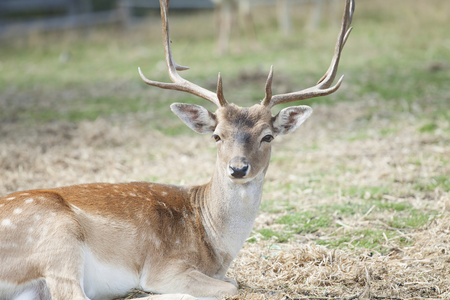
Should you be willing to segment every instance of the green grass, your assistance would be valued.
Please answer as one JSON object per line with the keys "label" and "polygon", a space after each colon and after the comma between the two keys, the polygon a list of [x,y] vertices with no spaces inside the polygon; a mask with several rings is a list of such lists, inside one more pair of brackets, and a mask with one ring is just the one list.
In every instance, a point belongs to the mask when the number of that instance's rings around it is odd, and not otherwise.
{"label": "green grass", "polygon": [[110,97],[102,97],[92,98],[87,101],[77,101],[70,104],[62,110],[58,110],[58,108],[38,108],[31,110],[18,111],[16,118],[26,120],[31,123],[36,122],[36,123],[47,122],[58,120],[77,122],[84,120],[94,120],[99,117],[110,116],[116,114],[120,114],[137,112],[149,108],[144,106],[139,98],[120,98],[112,96]]}
{"label": "green grass", "polygon": [[317,231],[322,228],[329,228],[333,220],[325,214],[315,214],[311,212],[303,212],[301,213],[294,213],[283,216],[277,219],[275,223],[286,225],[286,229],[293,232],[297,234],[306,233],[313,233]]}
{"label": "green grass", "polygon": [[424,125],[419,128],[419,132],[423,133],[426,132],[431,132],[435,131],[438,127],[438,125],[436,123],[432,122],[430,123],[428,123]]}
{"label": "green grass", "polygon": [[[346,232],[346,235],[340,236],[334,239],[326,240],[319,240],[316,244],[327,246],[333,248],[361,248],[371,250],[375,250],[385,254],[388,249],[383,249],[381,246],[388,240],[399,236],[394,233],[396,232],[380,230],[372,229],[363,229],[361,230],[357,230]],[[400,236],[400,246],[405,246],[409,243]]]}
{"label": "green grass", "polygon": [[450,181],[449,176],[445,175],[441,175],[437,176],[434,176],[430,178],[422,179],[417,182],[413,185],[416,190],[425,191],[433,191],[437,188],[439,188],[443,190],[444,191],[449,191],[450,189]]}
{"label": "green grass", "polygon": [[[277,231],[270,229],[262,229],[257,231],[261,236],[263,240],[268,240],[273,239],[277,242],[279,243],[283,243],[288,242],[292,235],[291,233],[284,231]],[[257,239],[254,238],[250,239],[250,242],[255,242],[256,240]]]}
{"label": "green grass", "polygon": [[[284,242],[296,240],[296,235],[312,234],[327,235],[326,239],[317,239],[316,243],[334,248],[361,248],[380,251],[386,251],[382,246],[388,240],[397,240],[400,246],[404,246],[412,241],[405,239],[403,231],[418,229],[424,226],[440,215],[437,211],[430,209],[424,211],[414,208],[409,202],[392,202],[380,199],[362,199],[354,198],[354,201],[337,204],[315,206],[305,211],[296,211],[294,207],[286,206],[283,211],[281,204],[277,202],[278,212],[288,212],[276,219],[274,223],[284,225],[284,230],[261,229],[257,231],[266,239],[270,239],[274,237],[277,242]],[[357,220],[381,221],[381,228],[361,228]],[[270,206],[264,206],[263,211],[270,211]],[[336,229],[345,228],[344,232]]]}
{"label": "green grass", "polygon": [[416,229],[421,227],[428,223],[429,221],[433,219],[433,215],[421,213],[415,210],[410,212],[410,215],[404,216],[398,216],[400,217],[394,216],[394,218],[387,224],[394,228],[403,229]]}
{"label": "green grass", "polygon": [[384,194],[388,194],[390,190],[386,187],[372,186],[352,186],[342,190],[342,193],[347,196],[352,197],[367,199],[373,199],[380,200]]}

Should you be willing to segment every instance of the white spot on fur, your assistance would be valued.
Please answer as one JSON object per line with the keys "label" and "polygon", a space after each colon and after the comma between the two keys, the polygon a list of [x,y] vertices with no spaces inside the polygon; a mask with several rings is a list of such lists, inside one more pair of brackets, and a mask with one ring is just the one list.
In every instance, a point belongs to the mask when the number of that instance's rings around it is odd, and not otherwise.
{"label": "white spot on fur", "polygon": [[[0,249],[5,249],[18,248],[18,244],[17,243],[7,242],[2,242],[4,243],[0,243]],[[1,292],[1,287],[0,290]],[[3,299],[5,298],[0,298]]]}
{"label": "white spot on fur", "polygon": [[70,205],[75,213],[78,214],[80,214],[82,211],[80,208],[72,204],[70,204]]}
{"label": "white spot on fur", "polygon": [[8,227],[12,226],[12,223],[10,219],[3,219],[1,223],[2,226]]}
{"label": "white spot on fur", "polygon": [[40,227],[40,232],[41,236],[47,236],[49,231],[49,227],[47,225],[43,225],[45,226]]}
{"label": "white spot on fur", "polygon": [[163,206],[165,206],[163,207],[167,209],[167,207],[166,203],[158,201],[158,205],[159,204]]}
{"label": "white spot on fur", "polygon": [[24,203],[29,204],[34,202],[34,199],[33,198],[29,198],[24,201],[26,202]]}
{"label": "white spot on fur", "polygon": [[160,239],[157,237],[155,233],[151,233],[149,236],[149,240],[154,243],[156,249],[158,249],[160,247],[161,243]]}
{"label": "white spot on fur", "polygon": [[16,208],[15,210],[14,208],[13,214],[18,214],[22,213],[23,210],[20,208]]}

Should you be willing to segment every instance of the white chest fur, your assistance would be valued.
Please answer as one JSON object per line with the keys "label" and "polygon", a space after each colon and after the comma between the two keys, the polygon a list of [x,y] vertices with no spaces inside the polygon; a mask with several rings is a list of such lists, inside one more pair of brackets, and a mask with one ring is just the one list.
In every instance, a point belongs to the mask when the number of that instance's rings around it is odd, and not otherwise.
{"label": "white chest fur", "polygon": [[99,260],[87,246],[84,250],[84,261],[83,286],[85,294],[92,299],[110,299],[118,296],[122,296],[128,292],[131,289],[139,286],[139,275],[136,273],[126,269],[122,266],[113,264]]}
{"label": "white chest fur", "polygon": [[[227,193],[216,193],[217,197],[212,197],[212,202],[216,204],[220,209],[211,208],[209,212],[210,218],[209,228],[213,228],[212,235],[216,235],[216,239],[219,247],[223,247],[233,258],[237,255],[250,233],[259,209],[262,193],[262,187],[264,179],[264,174],[261,174],[252,181],[244,184],[234,184],[227,178],[221,182],[220,188],[223,188],[223,184],[228,184]],[[217,226],[217,220],[221,220],[220,226]]]}

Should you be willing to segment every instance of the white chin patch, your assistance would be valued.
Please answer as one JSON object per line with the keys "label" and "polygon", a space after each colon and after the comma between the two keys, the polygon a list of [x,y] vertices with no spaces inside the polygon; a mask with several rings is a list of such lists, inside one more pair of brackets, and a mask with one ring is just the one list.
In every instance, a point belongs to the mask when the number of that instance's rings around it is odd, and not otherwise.
{"label": "white chin patch", "polygon": [[244,184],[249,182],[253,180],[254,179],[253,177],[251,178],[248,177],[244,178],[235,178],[231,176],[229,176],[229,179],[235,184]]}

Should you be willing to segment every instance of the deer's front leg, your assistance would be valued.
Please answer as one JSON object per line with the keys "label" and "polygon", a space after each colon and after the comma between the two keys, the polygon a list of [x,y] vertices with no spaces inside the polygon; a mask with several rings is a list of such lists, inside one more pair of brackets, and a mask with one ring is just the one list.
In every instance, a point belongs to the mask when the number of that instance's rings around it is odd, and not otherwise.
{"label": "deer's front leg", "polygon": [[[194,269],[189,269],[185,271],[174,275],[174,274],[170,272],[162,279],[158,285],[157,290],[166,294],[186,294],[187,298],[186,299],[192,299],[188,295],[192,296],[197,299],[219,299],[227,295],[236,295],[238,290],[236,286],[232,283],[210,277]],[[155,286],[155,282],[149,282],[148,284],[149,290],[154,290]],[[161,298],[148,298],[151,299],[165,299],[164,296],[170,297],[171,295],[161,295]],[[147,287],[143,287],[145,291]],[[184,299],[186,298],[179,298]]]}
{"label": "deer's front leg", "polygon": [[146,297],[132,298],[129,300],[197,300],[198,298],[185,294],[165,294],[161,295],[153,295]]}
{"label": "deer's front leg", "polygon": [[225,277],[224,280],[226,282],[230,283],[236,287],[238,288],[238,284],[236,280],[233,278],[229,277]]}

